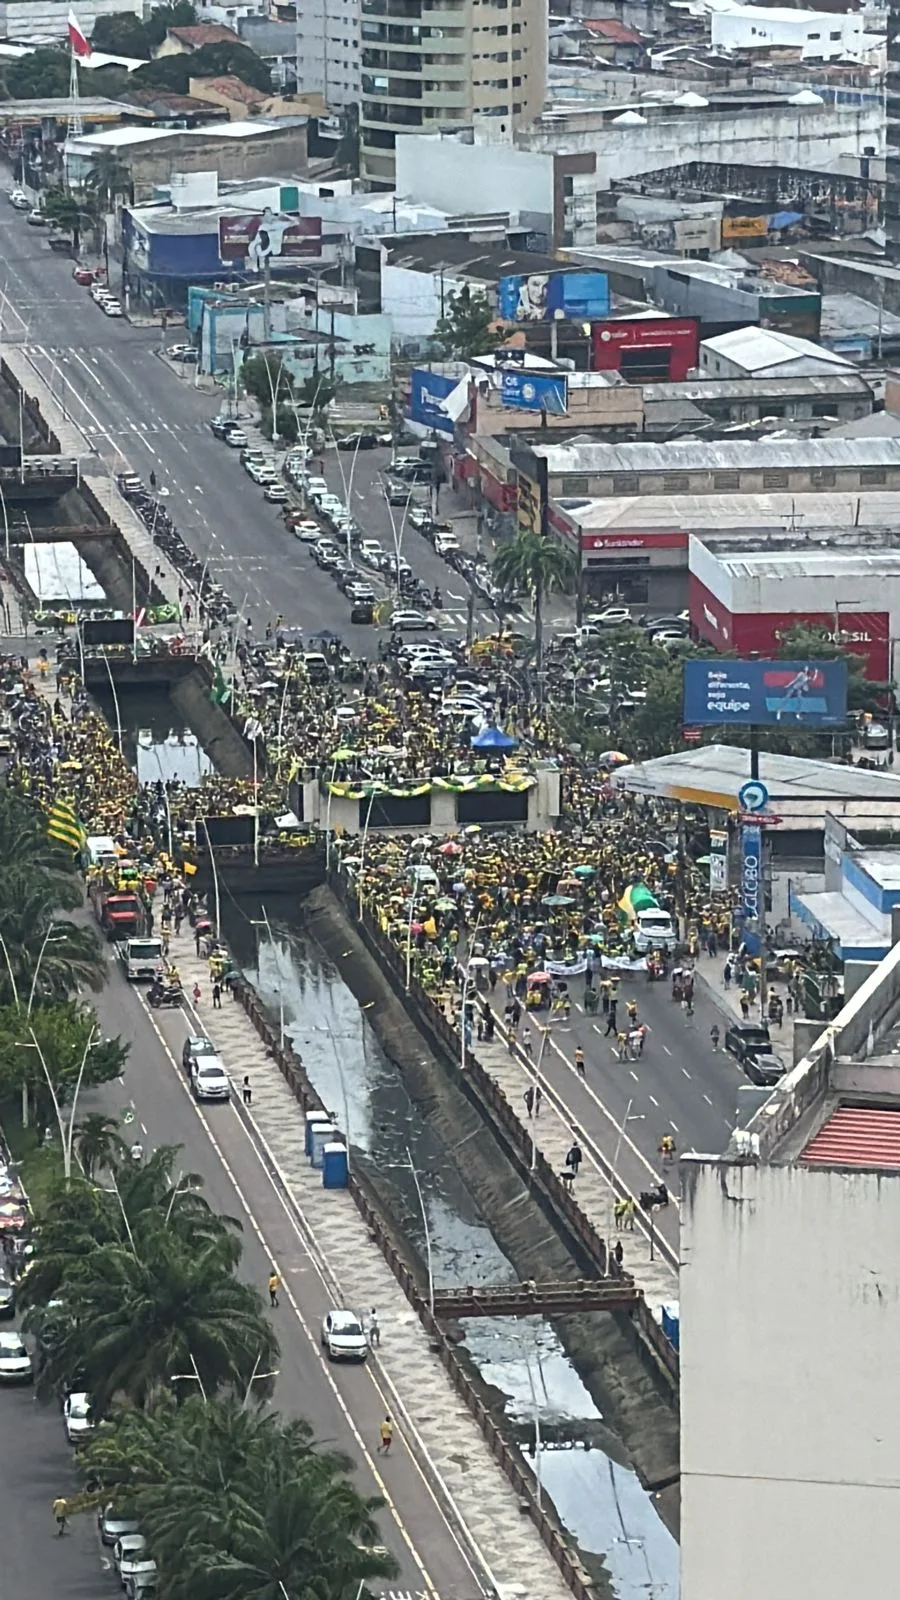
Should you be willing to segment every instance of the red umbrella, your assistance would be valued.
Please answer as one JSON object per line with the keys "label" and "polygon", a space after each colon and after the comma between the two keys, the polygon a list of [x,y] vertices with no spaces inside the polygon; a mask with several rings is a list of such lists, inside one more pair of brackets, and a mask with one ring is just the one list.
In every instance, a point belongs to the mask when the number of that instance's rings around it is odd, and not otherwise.
{"label": "red umbrella", "polygon": [[462,853],[463,847],[457,842],[450,840],[439,848],[438,854],[449,856],[454,856]]}

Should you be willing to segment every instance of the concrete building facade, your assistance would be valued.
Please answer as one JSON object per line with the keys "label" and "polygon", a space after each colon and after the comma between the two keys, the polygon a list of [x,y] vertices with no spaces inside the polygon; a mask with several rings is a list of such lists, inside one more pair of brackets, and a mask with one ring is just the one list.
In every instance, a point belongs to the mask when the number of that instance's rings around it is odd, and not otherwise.
{"label": "concrete building facade", "polygon": [[885,134],[886,160],[884,210],[885,246],[889,260],[900,264],[900,0],[890,0],[888,14],[887,47],[887,61],[885,79]]}
{"label": "concrete building facade", "polygon": [[327,106],[339,110],[346,106],[358,104],[360,97],[360,0],[296,0],[296,57],[299,93],[320,93]]}
{"label": "concrete building facade", "polygon": [[361,0],[361,96],[360,135],[361,176],[374,188],[394,188],[396,172],[395,145],[397,133],[428,132],[476,127],[491,146],[507,145],[542,112],[546,82],[547,12],[540,0]]}

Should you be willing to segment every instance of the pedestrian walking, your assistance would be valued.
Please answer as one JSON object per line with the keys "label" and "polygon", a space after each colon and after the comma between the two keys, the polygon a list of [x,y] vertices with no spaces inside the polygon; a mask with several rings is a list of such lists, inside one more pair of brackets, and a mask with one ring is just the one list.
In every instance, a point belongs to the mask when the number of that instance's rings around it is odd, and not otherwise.
{"label": "pedestrian walking", "polygon": [[624,1252],[621,1240],[617,1240],[613,1250],[613,1255],[617,1268],[621,1268],[623,1263]]}
{"label": "pedestrian walking", "polygon": [[212,1001],[214,1009],[221,1009],[221,986],[218,980],[213,984],[212,993]]}
{"label": "pedestrian walking", "polygon": [[268,1289],[271,1307],[277,1308],[279,1304],[278,1295],[279,1288],[281,1287],[281,1279],[275,1267],[273,1266],[268,1279]]}
{"label": "pedestrian walking", "polygon": [[585,1060],[583,1047],[579,1046],[575,1048],[574,1057],[574,1063],[576,1070],[581,1078],[585,1078]]}
{"label": "pedestrian walking", "polygon": [[201,999],[201,991],[199,983],[195,982],[192,992],[194,1007],[199,1006]]}
{"label": "pedestrian walking", "polygon": [[723,982],[725,990],[728,991],[732,982],[733,970],[729,959],[725,964],[723,971]]}
{"label": "pedestrian walking", "polygon": [[740,998],[740,1007],[743,1018],[745,1022],[749,1019],[750,1005],[749,997],[746,992],[742,992]]}
{"label": "pedestrian walking", "polygon": [[624,1226],[633,1232],[635,1224],[635,1202],[632,1196],[628,1196],[624,1202],[623,1221]]}
{"label": "pedestrian walking", "polygon": [[626,1205],[628,1203],[623,1199],[618,1199],[614,1205],[614,1218],[615,1228],[617,1232],[621,1231],[624,1222]]}
{"label": "pedestrian walking", "polygon": [[534,1115],[535,1093],[535,1089],[530,1084],[524,1093],[523,1097],[526,1107],[528,1117],[530,1118]]}
{"label": "pedestrian walking", "polygon": [[533,1060],[533,1043],[530,1028],[526,1025],[523,1030],[522,1045],[525,1054],[529,1060]]}
{"label": "pedestrian walking", "polygon": [[376,1309],[372,1307],[370,1314],[368,1334],[370,1347],[375,1348],[380,1347],[381,1337],[379,1324]]}
{"label": "pedestrian walking", "polygon": [[710,1029],[710,1039],[713,1052],[718,1050],[720,1038],[720,1030],[717,1024],[714,1023]]}
{"label": "pedestrian walking", "polygon": [[249,1076],[245,1075],[243,1079],[242,1088],[242,1099],[245,1106],[250,1107],[252,1102],[252,1088],[250,1083]]}
{"label": "pedestrian walking", "polygon": [[393,1426],[389,1415],[384,1418],[380,1426],[379,1432],[380,1436],[380,1441],[377,1453],[384,1456],[389,1455],[391,1449],[393,1438]]}
{"label": "pedestrian walking", "polygon": [[579,1170],[583,1158],[583,1154],[576,1138],[572,1144],[566,1156],[566,1166],[573,1172],[573,1177],[577,1178]]}
{"label": "pedestrian walking", "polygon": [[641,1053],[643,1044],[643,1033],[641,1027],[634,1027],[629,1030],[627,1037],[628,1045],[631,1058],[636,1060]]}
{"label": "pedestrian walking", "polygon": [[57,1497],[52,1504],[53,1513],[57,1526],[57,1532],[58,1536],[64,1535],[68,1530],[67,1505],[65,1498],[61,1497]]}
{"label": "pedestrian walking", "polygon": [[607,1024],[605,1032],[605,1036],[617,1033],[617,1022],[615,1009],[610,1007],[607,1012]]}

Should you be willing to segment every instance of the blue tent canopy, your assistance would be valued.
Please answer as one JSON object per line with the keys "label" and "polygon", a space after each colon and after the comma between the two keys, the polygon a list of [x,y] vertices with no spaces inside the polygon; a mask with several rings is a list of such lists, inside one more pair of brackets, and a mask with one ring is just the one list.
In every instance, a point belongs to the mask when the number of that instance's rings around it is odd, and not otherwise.
{"label": "blue tent canopy", "polygon": [[478,750],[506,751],[516,748],[518,742],[514,737],[498,727],[491,725],[486,727],[471,739],[471,748]]}

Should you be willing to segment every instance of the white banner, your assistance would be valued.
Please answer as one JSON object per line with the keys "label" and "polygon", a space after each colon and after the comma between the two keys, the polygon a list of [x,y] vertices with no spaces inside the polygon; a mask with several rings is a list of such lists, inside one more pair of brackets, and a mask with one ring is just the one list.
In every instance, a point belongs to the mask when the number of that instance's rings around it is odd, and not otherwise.
{"label": "white banner", "polygon": [[603,969],[617,971],[629,972],[646,971],[646,957],[610,956],[602,955],[601,962]]}
{"label": "white banner", "polygon": [[586,956],[570,963],[554,961],[545,961],[543,969],[554,978],[563,980],[583,975],[587,972],[588,964]]}

